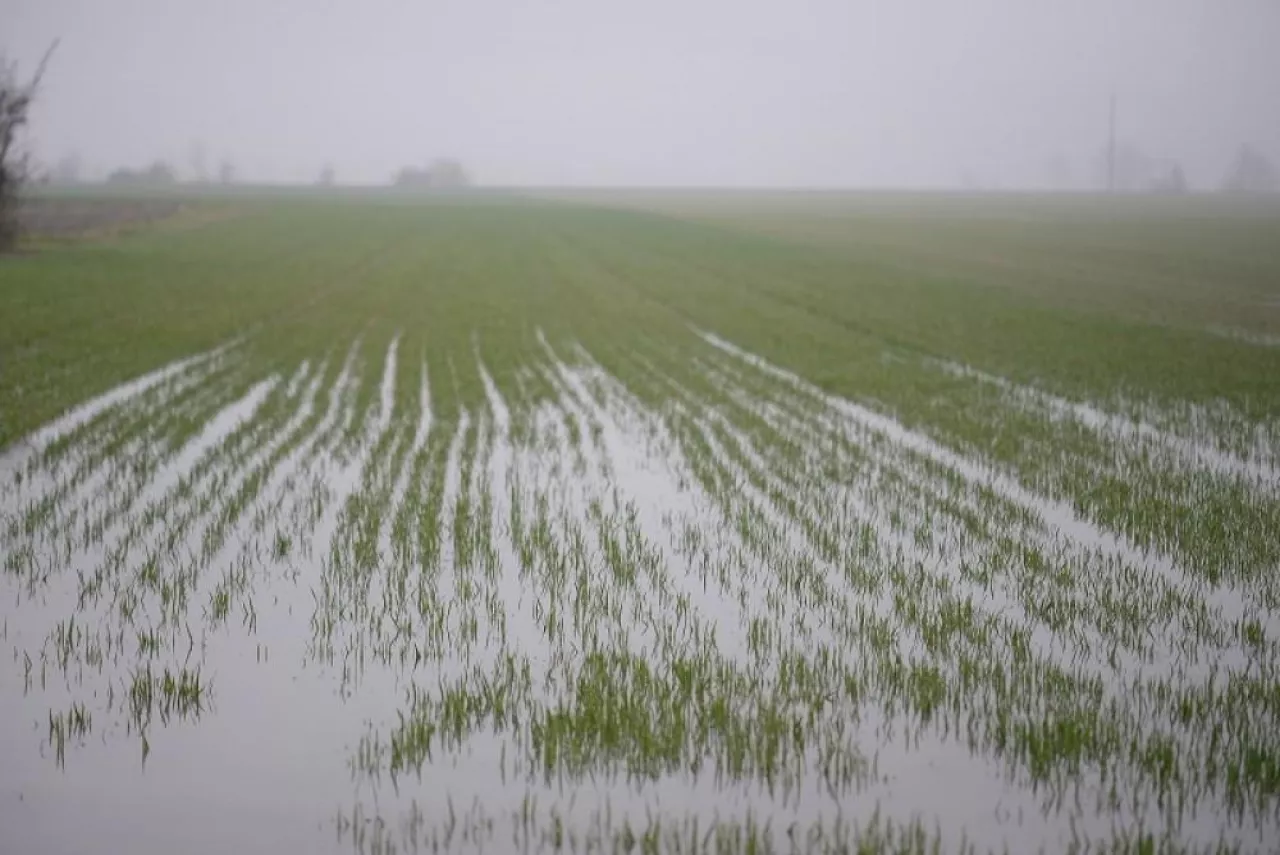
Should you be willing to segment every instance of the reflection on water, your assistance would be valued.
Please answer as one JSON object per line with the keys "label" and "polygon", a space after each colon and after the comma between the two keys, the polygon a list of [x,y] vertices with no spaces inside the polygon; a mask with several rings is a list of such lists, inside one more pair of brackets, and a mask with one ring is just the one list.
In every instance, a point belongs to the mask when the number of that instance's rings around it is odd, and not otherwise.
{"label": "reflection on water", "polygon": [[[1171,555],[1148,552],[1073,507],[860,404],[834,397],[708,333],[696,358],[625,354],[611,371],[571,341],[548,341],[520,371],[495,375],[475,348],[481,405],[456,402],[456,364],[425,364],[397,338],[266,370],[229,348],[169,366],[86,405],[5,457],[0,544],[5,556],[0,697],[0,824],[5,851],[391,851],[656,848],[739,852],[752,845],[832,851],[857,840],[882,846],[1060,850],[1080,841],[1263,845],[1277,829],[1276,625],[1266,586],[1207,585]],[[1167,442],[1171,467],[1219,460],[1153,429],[1122,430],[1116,416],[1004,389],[1015,406],[1042,406],[1098,429],[1108,443]]]}

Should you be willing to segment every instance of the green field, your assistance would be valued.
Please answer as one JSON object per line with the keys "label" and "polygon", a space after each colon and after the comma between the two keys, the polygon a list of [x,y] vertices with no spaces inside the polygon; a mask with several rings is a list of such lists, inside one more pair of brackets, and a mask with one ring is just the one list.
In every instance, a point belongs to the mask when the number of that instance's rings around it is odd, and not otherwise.
{"label": "green field", "polygon": [[1280,204],[1212,199],[604,191],[420,198],[370,194],[223,197],[128,235],[64,243],[0,259],[0,823],[18,851],[1133,851],[1267,851],[1280,829]]}

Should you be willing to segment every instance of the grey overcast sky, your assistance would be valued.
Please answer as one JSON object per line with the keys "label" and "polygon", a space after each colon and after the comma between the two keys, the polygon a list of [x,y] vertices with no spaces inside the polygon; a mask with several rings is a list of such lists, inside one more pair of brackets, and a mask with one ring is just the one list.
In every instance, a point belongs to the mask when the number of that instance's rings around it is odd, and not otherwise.
{"label": "grey overcast sky", "polygon": [[246,180],[308,181],[329,161],[343,182],[383,182],[398,165],[457,155],[483,183],[541,185],[955,186],[965,174],[987,186],[1039,185],[1050,173],[1079,186],[1094,178],[1093,158],[1105,141],[1109,92],[1118,95],[1118,136],[1155,157],[1180,160],[1194,186],[1216,185],[1237,147],[1248,142],[1280,161],[1280,0],[631,0],[116,0],[0,0],[0,49],[30,70],[52,38],[61,38],[32,127],[32,145],[47,162],[77,151],[91,174],[164,157],[189,174],[199,145],[210,168],[227,156]]}

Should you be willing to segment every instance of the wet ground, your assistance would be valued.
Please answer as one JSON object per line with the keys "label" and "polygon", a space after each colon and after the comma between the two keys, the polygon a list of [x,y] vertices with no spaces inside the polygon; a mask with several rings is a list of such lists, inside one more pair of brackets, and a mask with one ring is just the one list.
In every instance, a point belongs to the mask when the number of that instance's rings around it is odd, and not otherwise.
{"label": "wet ground", "polygon": [[[1071,504],[953,450],[862,403],[831,396],[734,343],[698,330],[690,346],[601,358],[571,339],[540,336],[538,351],[499,374],[478,350],[430,365],[399,336],[342,343],[285,367],[256,363],[243,342],[175,364],[89,403],[0,456],[0,604],[0,826],[7,849],[20,852],[514,851],[747,850],[838,851],[858,840],[892,848],[1030,851],[1143,844],[1264,851],[1280,834],[1274,668],[1280,630],[1272,581],[1208,583],[1172,558],[1094,523]],[[1280,487],[1272,444],[1234,452],[1146,419],[1074,403],[951,363],[933,364],[937,376],[987,389],[1013,411],[1076,425],[1124,455],[1273,497]],[[482,407],[450,404],[460,362],[470,359],[484,387]]]}

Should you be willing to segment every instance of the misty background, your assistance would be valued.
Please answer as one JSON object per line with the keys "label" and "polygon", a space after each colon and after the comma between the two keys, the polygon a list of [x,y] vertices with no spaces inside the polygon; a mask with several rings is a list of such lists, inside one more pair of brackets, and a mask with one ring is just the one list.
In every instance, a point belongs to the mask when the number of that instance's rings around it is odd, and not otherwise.
{"label": "misty background", "polygon": [[855,0],[650,0],[623,4],[592,0],[219,0],[0,0],[0,50],[29,72],[53,39],[61,38],[32,117],[30,148],[47,165],[75,153],[88,180],[164,158],[183,176],[216,175],[224,160],[244,182],[313,182],[327,163],[340,183],[386,183],[397,169],[441,156],[457,156],[480,183],[495,185],[927,186],[1096,188],[1103,185],[1110,96],[1115,92],[1118,147],[1157,164],[1180,164],[1192,188],[1216,188],[1243,143],[1280,161],[1280,3],[1275,0],[1005,0],[862,2]]}

